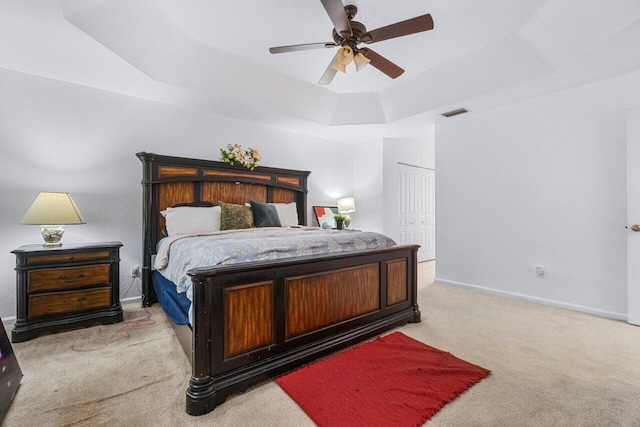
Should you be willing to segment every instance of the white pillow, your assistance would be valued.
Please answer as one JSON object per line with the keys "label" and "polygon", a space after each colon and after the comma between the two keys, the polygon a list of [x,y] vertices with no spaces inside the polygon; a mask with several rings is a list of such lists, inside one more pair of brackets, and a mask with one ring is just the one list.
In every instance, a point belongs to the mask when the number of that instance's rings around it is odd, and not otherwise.
{"label": "white pillow", "polygon": [[220,231],[221,213],[221,209],[219,205],[212,207],[170,207],[160,213],[166,218],[166,227],[168,236],[208,233],[216,231]]}
{"label": "white pillow", "polygon": [[299,225],[297,206],[295,202],[292,202],[287,204],[281,203],[276,203],[272,204],[275,206],[282,227],[293,226]]}

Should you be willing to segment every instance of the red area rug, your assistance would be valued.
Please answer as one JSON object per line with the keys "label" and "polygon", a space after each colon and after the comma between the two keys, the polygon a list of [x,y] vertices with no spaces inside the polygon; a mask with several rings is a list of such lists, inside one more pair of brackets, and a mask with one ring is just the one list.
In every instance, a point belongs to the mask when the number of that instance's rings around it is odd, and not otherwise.
{"label": "red area rug", "polygon": [[274,380],[307,414],[319,426],[410,426],[421,425],[429,419],[440,409],[489,374],[489,370],[469,363],[450,354],[417,341],[399,332],[391,334],[363,344],[280,377]]}

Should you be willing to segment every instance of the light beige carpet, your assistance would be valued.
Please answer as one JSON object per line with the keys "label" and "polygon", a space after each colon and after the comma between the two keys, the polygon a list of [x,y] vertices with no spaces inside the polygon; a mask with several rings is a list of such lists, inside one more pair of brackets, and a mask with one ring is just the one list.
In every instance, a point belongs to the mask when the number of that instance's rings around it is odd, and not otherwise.
{"label": "light beige carpet", "polygon": [[[492,374],[440,411],[426,426],[640,426],[640,328],[620,322],[540,305],[436,284],[426,285],[433,273],[432,263],[421,265],[419,298],[423,322],[400,328],[405,334],[491,370]],[[125,308],[127,321],[149,312],[156,323],[135,329],[132,323],[93,328],[46,336],[13,346],[25,376],[3,425],[10,426],[174,426],[206,425],[227,426],[313,426],[312,422],[274,382],[264,383],[230,399],[211,413],[200,417],[191,417],[184,412],[184,393],[190,374],[190,367],[162,311],[157,307],[145,310],[130,305]],[[71,348],[90,349],[123,336],[126,331],[129,337],[95,351],[79,352]]]}

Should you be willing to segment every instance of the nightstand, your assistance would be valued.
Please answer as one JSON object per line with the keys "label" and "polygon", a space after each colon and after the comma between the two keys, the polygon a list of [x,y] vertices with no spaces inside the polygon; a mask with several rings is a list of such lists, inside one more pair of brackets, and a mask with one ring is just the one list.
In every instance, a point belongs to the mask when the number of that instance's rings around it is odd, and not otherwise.
{"label": "nightstand", "polygon": [[25,245],[11,252],[16,255],[17,289],[17,319],[12,332],[12,342],[20,342],[32,339],[44,332],[57,332],[63,330],[89,326],[95,323],[109,324],[123,321],[122,308],[119,299],[119,248],[123,245],[119,242],[88,244],[65,244],[60,247],[46,248],[41,245]]}

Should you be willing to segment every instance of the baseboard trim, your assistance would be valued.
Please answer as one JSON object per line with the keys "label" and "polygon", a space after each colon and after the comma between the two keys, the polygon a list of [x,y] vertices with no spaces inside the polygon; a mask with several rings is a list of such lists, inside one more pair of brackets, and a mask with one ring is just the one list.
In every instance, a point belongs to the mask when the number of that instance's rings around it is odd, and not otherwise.
{"label": "baseboard trim", "polygon": [[7,317],[2,319],[2,323],[7,324],[5,325],[10,325],[15,323],[17,319],[16,315],[11,317]]}
{"label": "baseboard trim", "polygon": [[120,300],[122,304],[124,304],[134,302],[141,301],[141,296],[134,296],[136,297],[132,297],[124,298]]}
{"label": "baseboard trim", "polygon": [[440,284],[454,286],[491,294],[529,301],[559,308],[585,313],[616,320],[627,321],[627,315],[593,308],[554,300],[531,296],[523,294],[490,288],[461,282],[453,281],[436,277],[433,282]]}

